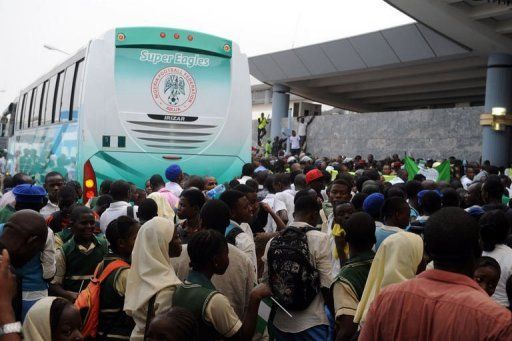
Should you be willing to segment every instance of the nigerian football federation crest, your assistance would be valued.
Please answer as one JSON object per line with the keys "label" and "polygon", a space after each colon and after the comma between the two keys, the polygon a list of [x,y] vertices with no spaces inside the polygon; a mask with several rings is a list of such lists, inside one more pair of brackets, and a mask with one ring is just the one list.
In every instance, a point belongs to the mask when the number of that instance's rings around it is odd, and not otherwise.
{"label": "nigerian football federation crest", "polygon": [[195,101],[197,89],[193,78],[186,70],[176,67],[168,67],[159,71],[153,78],[151,86],[152,97],[160,108],[170,113],[181,113],[187,110]]}

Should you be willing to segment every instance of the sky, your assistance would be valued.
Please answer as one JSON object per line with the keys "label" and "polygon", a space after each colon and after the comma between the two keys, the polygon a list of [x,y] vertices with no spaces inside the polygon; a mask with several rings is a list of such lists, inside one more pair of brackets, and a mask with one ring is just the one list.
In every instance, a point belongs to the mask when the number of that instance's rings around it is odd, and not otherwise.
{"label": "sky", "polygon": [[143,0],[0,0],[0,112],[2,112],[21,90],[67,57],[62,53],[45,49],[43,45],[49,45],[70,53],[85,45],[87,41],[115,27],[130,26],[160,26],[194,30],[227,38],[239,44],[242,51],[251,56],[333,40],[406,24],[414,21],[381,0],[323,0],[317,1],[295,0],[260,0],[256,1],[200,0],[193,1]]}

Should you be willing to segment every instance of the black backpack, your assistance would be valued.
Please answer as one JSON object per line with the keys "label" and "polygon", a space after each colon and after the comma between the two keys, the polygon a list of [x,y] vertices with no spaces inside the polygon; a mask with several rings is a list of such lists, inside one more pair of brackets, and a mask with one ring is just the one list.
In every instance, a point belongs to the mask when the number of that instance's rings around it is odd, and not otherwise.
{"label": "black backpack", "polygon": [[415,221],[411,223],[410,222],[410,227],[408,231],[409,232],[414,233],[422,237],[424,237],[423,236],[425,229],[426,221]]}
{"label": "black backpack", "polygon": [[275,237],[271,242],[267,255],[269,284],[274,297],[281,305],[287,309],[294,310],[303,310],[308,307],[320,291],[320,278],[318,270],[311,263],[309,250],[306,233],[311,230],[317,230],[311,227],[303,228],[299,228],[291,226],[285,229],[280,236]]}
{"label": "black backpack", "polygon": [[236,237],[240,234],[244,232],[240,227],[235,226],[235,227],[232,228],[226,236],[226,241],[231,244],[236,246],[235,240],[236,242]]}

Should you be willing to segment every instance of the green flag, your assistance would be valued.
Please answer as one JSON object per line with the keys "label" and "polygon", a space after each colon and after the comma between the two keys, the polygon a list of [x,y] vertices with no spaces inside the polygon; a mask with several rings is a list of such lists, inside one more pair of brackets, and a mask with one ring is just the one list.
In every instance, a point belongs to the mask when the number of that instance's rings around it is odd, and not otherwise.
{"label": "green flag", "polygon": [[410,157],[406,156],[404,160],[405,163],[404,167],[408,174],[408,179],[409,181],[413,180],[414,176],[418,173],[419,169],[418,165]]}
{"label": "green flag", "polygon": [[451,173],[450,163],[449,160],[446,160],[438,166],[436,168],[438,175],[437,181],[450,181]]}

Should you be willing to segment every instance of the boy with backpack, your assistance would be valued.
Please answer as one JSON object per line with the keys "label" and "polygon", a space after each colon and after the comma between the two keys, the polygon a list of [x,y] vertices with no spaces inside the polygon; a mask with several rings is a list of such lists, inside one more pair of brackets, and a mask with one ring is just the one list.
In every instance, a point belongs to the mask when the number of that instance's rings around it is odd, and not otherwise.
{"label": "boy with backpack", "polygon": [[127,278],[130,267],[130,258],[140,226],[138,222],[129,216],[121,216],[110,223],[107,228],[106,235],[111,250],[97,267],[93,278],[87,288],[81,292],[75,302],[75,306],[80,312],[82,316],[82,333],[85,338],[96,338],[96,340],[111,340],[128,339],[135,325],[134,320],[123,311]]}
{"label": "boy with backpack", "polygon": [[292,317],[278,307],[273,322],[275,340],[301,340],[305,339],[324,340],[329,338],[329,324],[325,309],[325,304],[328,300],[331,283],[331,256],[328,236],[313,227],[319,219],[320,206],[316,198],[306,195],[298,198],[295,203],[294,222],[278,236],[274,238],[267,244],[263,260],[265,264],[264,280],[268,282],[273,294],[273,298],[290,313]]}

